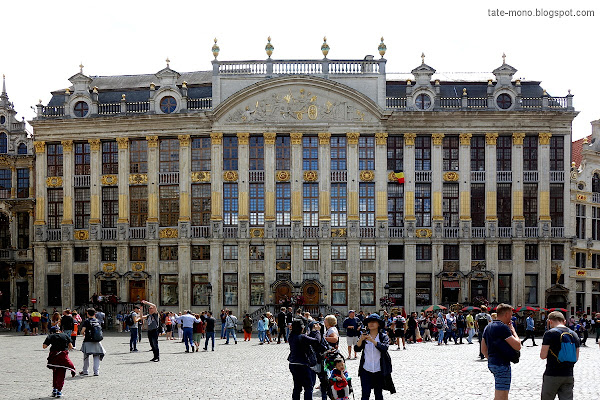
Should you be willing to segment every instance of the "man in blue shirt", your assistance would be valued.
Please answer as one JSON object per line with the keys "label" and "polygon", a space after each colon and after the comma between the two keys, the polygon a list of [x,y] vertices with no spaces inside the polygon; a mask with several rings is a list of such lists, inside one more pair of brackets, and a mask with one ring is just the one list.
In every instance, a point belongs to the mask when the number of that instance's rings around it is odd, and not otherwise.
{"label": "man in blue shirt", "polygon": [[507,400],[509,393],[511,381],[511,370],[510,361],[515,351],[521,350],[521,344],[518,336],[511,323],[512,311],[512,306],[505,304],[500,304],[497,308],[497,317],[498,319],[487,325],[483,333],[483,339],[481,345],[483,355],[488,359],[488,368],[494,376],[495,382],[495,393],[494,400]]}
{"label": "man in blue shirt", "polygon": [[[347,318],[343,321],[343,326],[346,330],[347,335],[348,355],[348,359],[351,359],[352,350],[357,343],[358,339],[361,334],[360,329],[362,325],[361,321],[355,317],[355,310],[350,310]],[[357,357],[356,350],[354,359],[358,358]]]}
{"label": "man in blue shirt", "polygon": [[522,346],[529,337],[533,342],[533,346],[538,346],[535,342],[535,337],[534,333],[535,327],[535,323],[533,317],[532,318],[533,313],[530,313],[526,320],[526,338],[521,341]]}
{"label": "man in blue shirt", "polygon": [[178,324],[182,324],[183,332],[183,340],[185,344],[186,348],[185,352],[189,354],[189,345],[193,354],[194,351],[193,330],[194,323],[199,323],[202,321],[196,318],[191,312],[190,310],[187,310],[185,314],[177,317],[176,320]]}

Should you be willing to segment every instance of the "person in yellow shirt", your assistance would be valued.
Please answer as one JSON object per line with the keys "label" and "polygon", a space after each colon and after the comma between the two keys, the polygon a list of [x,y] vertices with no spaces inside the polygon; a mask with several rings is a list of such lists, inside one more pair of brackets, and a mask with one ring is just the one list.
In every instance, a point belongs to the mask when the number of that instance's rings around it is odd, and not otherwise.
{"label": "person in yellow shirt", "polygon": [[474,318],[472,314],[473,313],[469,313],[466,318],[466,322],[468,334],[468,344],[473,344],[472,339],[475,333],[474,324]]}
{"label": "person in yellow shirt", "polygon": [[37,335],[38,333],[38,329],[40,324],[41,318],[41,313],[39,313],[37,309],[33,309],[33,311],[31,314],[30,319],[31,317],[31,322],[30,326],[32,330],[32,335]]}

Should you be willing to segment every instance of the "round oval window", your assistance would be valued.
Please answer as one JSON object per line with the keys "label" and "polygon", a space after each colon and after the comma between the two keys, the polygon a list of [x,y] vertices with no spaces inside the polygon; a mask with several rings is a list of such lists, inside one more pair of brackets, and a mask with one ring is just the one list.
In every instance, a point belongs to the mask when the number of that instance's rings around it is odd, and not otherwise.
{"label": "round oval window", "polygon": [[418,110],[425,110],[429,108],[431,105],[431,98],[429,95],[425,94],[422,93],[417,96],[415,100],[415,104]]}
{"label": "round oval window", "polygon": [[505,109],[503,110],[509,109],[512,105],[512,97],[509,95],[505,93],[499,95],[496,99],[497,106],[501,109]]}
{"label": "round oval window", "polygon": [[3,124],[1,125],[5,124],[6,120],[5,116],[0,116],[0,124]]}
{"label": "round oval window", "polygon": [[160,108],[162,113],[169,114],[173,112],[174,112],[177,106],[177,102],[175,98],[171,96],[166,96],[161,99],[160,104]]}
{"label": "round oval window", "polygon": [[76,117],[84,117],[88,114],[89,108],[88,104],[84,101],[80,101],[75,104],[74,109],[74,113]]}

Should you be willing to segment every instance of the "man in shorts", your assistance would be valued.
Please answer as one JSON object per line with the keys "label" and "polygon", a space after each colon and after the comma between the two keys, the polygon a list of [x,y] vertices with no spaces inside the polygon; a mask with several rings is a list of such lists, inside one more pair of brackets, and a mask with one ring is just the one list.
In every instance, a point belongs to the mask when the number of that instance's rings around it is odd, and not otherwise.
{"label": "man in shorts", "polygon": [[512,306],[505,304],[500,304],[497,308],[497,317],[498,319],[487,325],[483,333],[483,337],[481,345],[483,355],[488,359],[488,368],[494,376],[495,382],[495,393],[494,400],[507,400],[509,393],[511,382],[511,368],[510,361],[515,352],[521,350],[521,343],[517,334],[511,322],[512,312]]}
{"label": "man in shorts", "polygon": [[[352,350],[357,343],[359,338],[361,334],[360,329],[362,325],[359,319],[355,315],[355,310],[350,310],[347,318],[343,321],[343,326],[346,330],[347,337],[348,353],[348,359],[352,358],[351,356]],[[357,359],[357,355],[355,350],[355,355],[354,359]]]}

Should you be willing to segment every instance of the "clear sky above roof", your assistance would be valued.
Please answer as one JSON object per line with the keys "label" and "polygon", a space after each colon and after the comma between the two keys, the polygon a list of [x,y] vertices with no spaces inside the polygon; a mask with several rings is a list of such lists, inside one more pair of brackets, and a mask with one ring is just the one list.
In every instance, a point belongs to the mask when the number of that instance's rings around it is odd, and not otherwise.
{"label": "clear sky above roof", "polygon": [[[406,73],[421,63],[421,51],[426,55],[425,62],[440,72],[474,72],[484,76],[502,63],[501,53],[506,52],[506,62],[519,70],[514,77],[538,81],[553,96],[566,96],[568,88],[573,91],[575,109],[581,112],[574,122],[574,140],[590,133],[590,121],[600,118],[599,74],[600,58],[597,43],[600,38],[600,2],[588,0],[567,3],[554,0],[517,1],[511,0],[485,2],[472,0],[416,2],[378,1],[283,2],[241,1],[118,1],[86,2],[67,0],[51,2],[37,0],[32,2],[12,1],[2,5],[3,44],[0,56],[0,73],[6,74],[8,94],[21,118],[32,119],[35,113],[31,108],[40,98],[45,105],[51,97],[50,91],[69,86],[68,78],[79,71],[79,64],[84,63],[84,73],[91,75],[143,74],[156,72],[166,66],[165,59],[169,56],[171,68],[181,72],[211,69],[213,37],[218,37],[220,50],[219,60],[244,60],[265,59],[266,39],[270,34],[274,48],[273,59],[322,59],[320,48],[325,35],[331,48],[328,57],[332,59],[361,59],[367,54],[376,55],[381,35],[385,38],[388,72]],[[594,10],[594,17],[536,17],[536,8],[547,10]],[[489,17],[489,10],[494,7],[509,10],[532,11],[533,17]]]}

